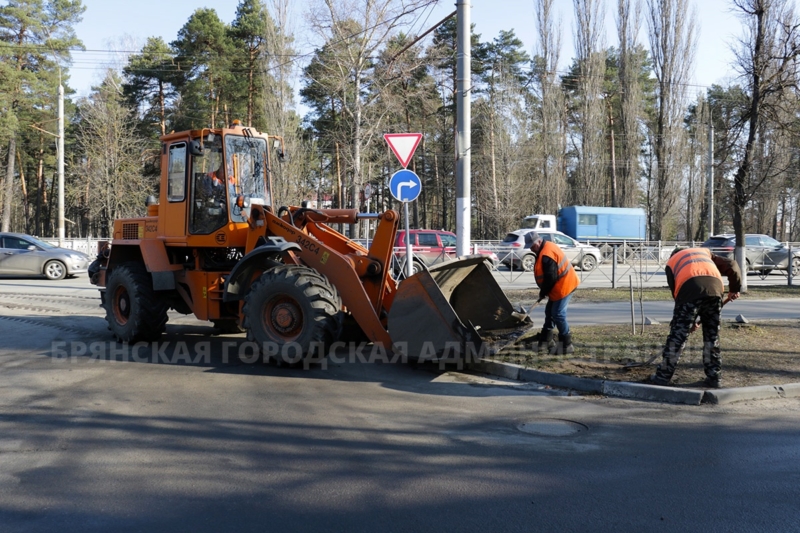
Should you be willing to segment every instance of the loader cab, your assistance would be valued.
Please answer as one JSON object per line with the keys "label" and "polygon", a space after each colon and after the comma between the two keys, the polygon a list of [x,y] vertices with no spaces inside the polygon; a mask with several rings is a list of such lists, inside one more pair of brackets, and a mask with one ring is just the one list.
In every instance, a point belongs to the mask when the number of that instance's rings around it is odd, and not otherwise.
{"label": "loader cab", "polygon": [[171,242],[180,240],[194,246],[238,246],[249,216],[250,205],[271,205],[269,175],[268,137],[234,123],[231,128],[194,131],[168,135],[163,138],[162,167],[167,169],[161,196],[160,225],[162,233]]}

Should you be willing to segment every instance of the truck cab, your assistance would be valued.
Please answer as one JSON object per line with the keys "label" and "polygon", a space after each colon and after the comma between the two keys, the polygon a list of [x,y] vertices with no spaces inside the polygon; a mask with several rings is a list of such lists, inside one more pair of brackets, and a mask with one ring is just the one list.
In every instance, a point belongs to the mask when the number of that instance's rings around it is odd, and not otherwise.
{"label": "truck cab", "polygon": [[535,214],[534,215],[526,216],[523,220],[521,229],[545,230],[556,231],[556,219],[555,215]]}

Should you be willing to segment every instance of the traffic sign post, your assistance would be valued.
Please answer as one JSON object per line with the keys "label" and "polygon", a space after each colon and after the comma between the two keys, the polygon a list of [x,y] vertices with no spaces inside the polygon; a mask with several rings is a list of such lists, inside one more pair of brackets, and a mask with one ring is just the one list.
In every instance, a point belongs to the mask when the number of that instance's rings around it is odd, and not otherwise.
{"label": "traffic sign post", "polygon": [[384,137],[392,151],[398,159],[404,169],[397,172],[390,178],[389,185],[391,194],[399,201],[403,202],[404,207],[405,225],[406,262],[406,278],[411,277],[413,273],[413,254],[411,241],[408,203],[417,199],[421,191],[421,179],[412,171],[406,169],[414,153],[422,138],[422,133],[400,133],[398,134],[385,134]]}
{"label": "traffic sign post", "polygon": [[417,199],[421,191],[421,180],[414,172],[405,169],[397,172],[390,178],[389,185],[391,194],[398,200],[402,202],[404,207],[405,227],[406,261],[406,277],[413,276],[413,255],[411,241],[408,203]]}

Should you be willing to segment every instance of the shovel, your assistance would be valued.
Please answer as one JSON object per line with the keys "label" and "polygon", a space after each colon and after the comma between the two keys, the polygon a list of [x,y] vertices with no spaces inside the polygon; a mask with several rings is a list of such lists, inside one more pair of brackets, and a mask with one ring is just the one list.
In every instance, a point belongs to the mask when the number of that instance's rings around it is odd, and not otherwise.
{"label": "shovel", "polygon": [[527,329],[517,330],[506,336],[504,336],[500,342],[496,342],[492,344],[492,350],[493,355],[497,355],[502,350],[511,345],[516,344],[519,340],[523,338],[531,331],[536,328],[529,316],[529,315],[545,298],[541,298],[528,308],[528,310],[523,314],[516,312],[512,313],[513,316],[518,319],[520,324],[530,321],[532,325]]}

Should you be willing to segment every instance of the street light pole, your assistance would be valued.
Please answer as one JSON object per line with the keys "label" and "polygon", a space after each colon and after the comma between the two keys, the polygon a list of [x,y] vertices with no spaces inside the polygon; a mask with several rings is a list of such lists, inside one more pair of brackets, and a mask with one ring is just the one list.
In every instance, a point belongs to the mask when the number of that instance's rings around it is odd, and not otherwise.
{"label": "street light pole", "polygon": [[59,247],[63,247],[65,235],[64,218],[64,123],[64,90],[63,85],[59,82],[58,93],[58,160],[57,164],[58,176],[58,239]]}
{"label": "street light pole", "polygon": [[714,232],[714,200],[713,165],[714,136],[713,125],[711,121],[711,117],[709,117],[708,142],[708,160],[707,164],[708,184],[708,237],[710,238]]}
{"label": "street light pole", "polygon": [[456,209],[456,226],[457,242],[456,250],[458,257],[469,254],[471,238],[471,158],[471,50],[470,0],[457,0],[457,89],[456,94],[457,116],[457,126]]}

